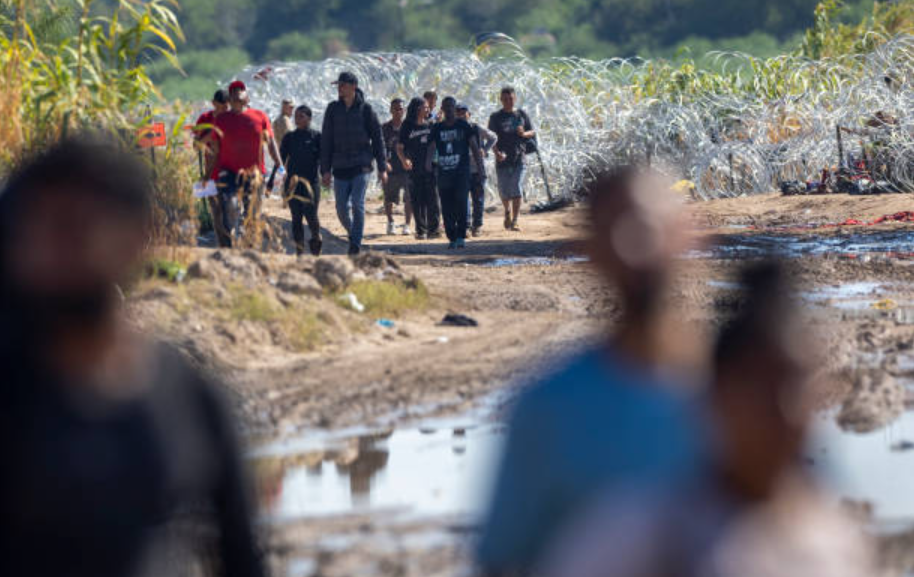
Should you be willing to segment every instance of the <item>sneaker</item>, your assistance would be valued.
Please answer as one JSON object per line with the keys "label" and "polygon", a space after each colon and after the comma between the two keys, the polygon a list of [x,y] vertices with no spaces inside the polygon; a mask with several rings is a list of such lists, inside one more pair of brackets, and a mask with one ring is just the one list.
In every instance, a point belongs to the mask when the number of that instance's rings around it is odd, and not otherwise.
{"label": "sneaker", "polygon": [[355,256],[359,254],[360,252],[360,247],[356,245],[350,245],[348,251],[348,255],[351,256]]}
{"label": "sneaker", "polygon": [[504,227],[506,230],[510,230],[512,226],[512,220],[510,214],[511,213],[506,212],[504,219]]}
{"label": "sneaker", "polygon": [[310,251],[313,256],[320,256],[322,249],[322,240],[318,238],[312,238],[309,242],[309,247]]}
{"label": "sneaker", "polygon": [[442,236],[440,231],[434,231],[429,233],[428,232],[427,238],[431,240],[440,238]]}
{"label": "sneaker", "polygon": [[462,249],[466,247],[466,244],[465,239],[457,239],[454,244],[456,249]]}
{"label": "sneaker", "polygon": [[407,236],[411,235],[412,233],[409,225],[403,225],[402,230],[402,235]]}
{"label": "sneaker", "polygon": [[392,235],[396,234],[396,227],[393,221],[389,221],[387,224],[387,235]]}
{"label": "sneaker", "polygon": [[450,241],[447,248],[450,249],[455,249],[457,246],[457,241]]}
{"label": "sneaker", "polygon": [[471,236],[473,237],[477,237],[481,235],[481,227],[473,227],[471,230]]}
{"label": "sneaker", "polygon": [[426,240],[427,236],[425,233],[421,233],[421,232],[416,234],[416,240]]}

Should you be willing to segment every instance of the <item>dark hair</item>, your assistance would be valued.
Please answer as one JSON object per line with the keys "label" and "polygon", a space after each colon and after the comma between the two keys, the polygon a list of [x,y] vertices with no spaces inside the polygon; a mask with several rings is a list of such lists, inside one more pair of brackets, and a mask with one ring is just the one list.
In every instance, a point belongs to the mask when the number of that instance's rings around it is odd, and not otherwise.
{"label": "dark hair", "polygon": [[433,90],[428,90],[423,94],[423,98],[427,100],[428,99],[433,97],[437,99],[437,92]]}
{"label": "dark hair", "polygon": [[739,285],[742,293],[735,316],[727,321],[720,330],[714,347],[714,362],[716,367],[738,360],[743,354],[760,348],[773,339],[779,338],[781,328],[790,312],[789,279],[784,267],[779,261],[771,259],[747,265],[741,272]]}
{"label": "dark hair", "polygon": [[212,100],[215,103],[223,104],[227,104],[229,100],[229,94],[227,90],[223,89],[218,89],[214,94]]}
{"label": "dark hair", "polygon": [[401,98],[395,98],[391,100],[390,105],[392,107],[397,104],[404,104],[404,100]]}
{"label": "dark hair", "polygon": [[309,106],[302,104],[304,105],[299,105],[295,110],[296,114],[300,112],[302,112],[308,116],[309,118],[313,117],[311,108]]}
{"label": "dark hair", "polygon": [[502,87],[501,92],[502,95],[507,94],[516,94],[516,93],[515,89],[511,86],[506,86]]}
{"label": "dark hair", "polygon": [[413,97],[410,101],[407,107],[406,121],[417,124],[419,120],[419,109],[426,103],[424,99],[420,97]]}
{"label": "dark hair", "polygon": [[631,186],[633,182],[640,172],[638,166],[626,164],[604,168],[598,168],[591,171],[592,177],[586,181],[576,192],[576,198],[587,198],[592,212]]}
{"label": "dark hair", "polygon": [[8,236],[12,224],[17,220],[23,208],[39,194],[50,189],[66,191],[74,195],[91,195],[104,199],[107,204],[120,208],[126,217],[145,221],[150,217],[153,191],[151,173],[147,164],[136,155],[127,151],[110,136],[81,135],[64,140],[49,148],[23,164],[10,176],[0,195],[0,242],[9,242]]}
{"label": "dark hair", "polygon": [[452,96],[446,96],[442,101],[442,106],[447,102],[453,102],[455,105],[456,107],[456,99]]}

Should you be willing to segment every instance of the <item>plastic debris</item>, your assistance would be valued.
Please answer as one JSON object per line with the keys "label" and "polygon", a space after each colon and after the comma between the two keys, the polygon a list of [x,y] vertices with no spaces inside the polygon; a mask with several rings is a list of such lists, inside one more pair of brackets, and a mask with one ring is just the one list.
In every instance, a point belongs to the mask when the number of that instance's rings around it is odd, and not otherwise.
{"label": "plastic debris", "polygon": [[390,329],[395,327],[395,322],[389,319],[381,318],[383,319],[377,319],[376,324],[381,327]]}
{"label": "plastic debris", "polygon": [[363,304],[360,302],[355,294],[351,292],[343,294],[339,297],[341,301],[350,308],[355,311],[360,313],[364,312],[365,308]]}

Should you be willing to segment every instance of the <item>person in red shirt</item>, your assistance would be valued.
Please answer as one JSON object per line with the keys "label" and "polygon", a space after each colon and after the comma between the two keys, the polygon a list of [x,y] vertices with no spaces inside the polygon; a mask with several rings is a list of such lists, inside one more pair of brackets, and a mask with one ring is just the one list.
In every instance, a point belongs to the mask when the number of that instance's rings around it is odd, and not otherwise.
{"label": "person in red shirt", "polygon": [[[239,91],[243,93],[245,112],[255,116],[258,122],[262,121],[266,122],[267,128],[264,141],[271,158],[276,166],[281,166],[279,146],[276,141],[271,121],[266,113],[250,106],[249,96],[247,95],[246,86],[241,80],[236,80],[229,84],[229,93],[235,92]],[[260,166],[262,174],[266,177],[267,173],[264,159],[262,153]]]}
{"label": "person in red shirt", "polygon": [[[198,159],[200,163],[201,178],[205,175],[204,170],[209,164],[213,156],[212,151],[206,140],[211,132],[217,117],[227,111],[229,107],[228,103],[229,99],[228,91],[224,89],[219,89],[214,94],[212,101],[213,109],[202,113],[198,118],[193,129],[195,145],[198,151]],[[220,203],[216,197],[208,197],[208,203],[209,211],[212,216],[213,226],[219,239],[226,231],[221,231],[223,219]],[[218,180],[218,173],[214,171],[208,177],[213,180]]]}
{"label": "person in red shirt", "polygon": [[[206,139],[213,152],[206,174],[217,173],[218,201],[222,211],[223,234],[219,235],[219,245],[225,247],[232,247],[231,235],[233,231],[239,236],[243,235],[241,223],[251,217],[259,217],[259,198],[262,192],[264,164],[263,147],[272,131],[268,117],[259,111],[245,110],[248,95],[244,89],[236,89],[229,92],[230,111],[215,118],[214,129]],[[239,215],[238,204],[239,191],[242,200],[243,210]],[[278,156],[271,147],[270,152],[274,162],[278,163]],[[255,202],[251,211],[251,199],[253,195]]]}

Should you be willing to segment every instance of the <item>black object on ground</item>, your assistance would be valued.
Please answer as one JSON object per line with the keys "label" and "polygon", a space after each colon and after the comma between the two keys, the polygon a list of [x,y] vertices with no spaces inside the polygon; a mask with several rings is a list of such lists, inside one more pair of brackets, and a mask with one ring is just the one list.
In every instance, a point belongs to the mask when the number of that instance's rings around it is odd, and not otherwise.
{"label": "black object on ground", "polygon": [[533,205],[530,210],[531,213],[541,213],[559,210],[573,205],[573,201],[564,197],[562,197],[557,199],[545,202],[540,202]]}
{"label": "black object on ground", "polygon": [[473,327],[478,327],[480,323],[471,317],[462,314],[454,313],[447,313],[439,324],[439,325],[444,326]]}

